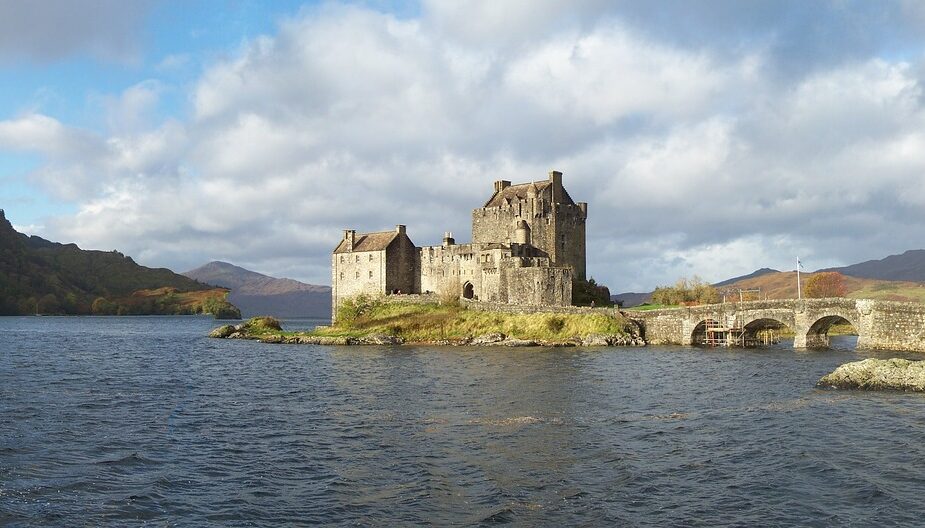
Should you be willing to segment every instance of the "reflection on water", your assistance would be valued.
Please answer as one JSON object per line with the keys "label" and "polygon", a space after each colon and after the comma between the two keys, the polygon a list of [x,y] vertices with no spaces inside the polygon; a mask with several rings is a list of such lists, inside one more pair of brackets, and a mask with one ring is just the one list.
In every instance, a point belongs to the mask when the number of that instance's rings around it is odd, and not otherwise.
{"label": "reflection on water", "polygon": [[145,520],[161,525],[276,525],[294,523],[382,525],[512,523],[527,525],[626,524],[635,525],[916,525],[923,516],[925,397],[916,394],[841,392],[814,389],[815,380],[847,360],[913,354],[854,352],[854,337],[832,337],[832,351],[793,351],[789,343],[749,350],[671,347],[579,349],[486,349],[442,347],[335,348],[273,345],[202,338],[215,321],[201,318],[0,318],[0,525],[120,525]]}

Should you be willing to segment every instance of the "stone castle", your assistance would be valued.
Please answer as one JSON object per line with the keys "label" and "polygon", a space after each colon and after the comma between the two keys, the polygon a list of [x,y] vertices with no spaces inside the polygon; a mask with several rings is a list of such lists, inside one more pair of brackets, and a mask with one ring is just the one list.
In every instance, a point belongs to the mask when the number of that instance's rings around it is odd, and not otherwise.
{"label": "stone castle", "polygon": [[446,233],[441,245],[417,247],[408,236],[405,225],[397,225],[393,231],[366,233],[347,230],[332,255],[332,300],[335,316],[339,305],[344,299],[362,294],[375,295],[436,293],[505,304],[566,306],[572,303],[572,279],[585,279],[586,267],[585,225],[587,216],[587,202],[574,202],[562,184],[562,172],[551,171],[547,180],[512,185],[509,181],[495,181],[493,193],[483,206],[472,211],[472,243],[457,245],[451,233]]}

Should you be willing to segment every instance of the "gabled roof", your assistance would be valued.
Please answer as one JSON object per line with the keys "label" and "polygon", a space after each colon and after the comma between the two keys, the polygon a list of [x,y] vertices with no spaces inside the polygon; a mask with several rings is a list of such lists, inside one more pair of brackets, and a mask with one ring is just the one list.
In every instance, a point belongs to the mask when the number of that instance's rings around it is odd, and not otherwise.
{"label": "gabled roof", "polygon": [[[536,192],[541,193],[545,191],[552,183],[547,180],[512,185],[505,188],[499,192],[494,193],[491,198],[487,201],[483,207],[496,207],[508,205],[511,203],[526,199],[529,190],[531,186],[535,186]],[[563,194],[559,203],[575,205],[573,201],[563,186]]]}
{"label": "gabled roof", "polygon": [[[396,231],[388,231],[384,232],[362,233],[356,233],[353,252],[359,252],[378,251],[385,250],[400,234]],[[348,253],[346,242],[343,238],[334,251],[335,254],[340,253]]]}

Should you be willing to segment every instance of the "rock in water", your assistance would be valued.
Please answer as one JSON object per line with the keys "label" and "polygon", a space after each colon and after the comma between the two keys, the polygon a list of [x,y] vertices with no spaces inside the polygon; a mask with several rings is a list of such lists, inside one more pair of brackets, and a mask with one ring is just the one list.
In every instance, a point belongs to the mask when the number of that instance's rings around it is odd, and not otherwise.
{"label": "rock in water", "polygon": [[225,325],[215,329],[210,332],[209,337],[214,338],[227,338],[232,334],[237,331],[236,327],[232,325]]}
{"label": "rock in water", "polygon": [[582,345],[589,347],[603,347],[610,346],[614,340],[609,336],[601,334],[590,334],[581,339]]}
{"label": "rock in water", "polygon": [[871,390],[891,390],[925,392],[925,361],[914,361],[897,358],[883,360],[877,359],[868,359],[860,361],[847,363],[838,367],[835,371],[821,378],[817,385],[825,387]]}
{"label": "rock in water", "polygon": [[506,336],[501,333],[492,333],[476,337],[471,341],[471,345],[478,346],[492,345],[497,344],[505,340]]}

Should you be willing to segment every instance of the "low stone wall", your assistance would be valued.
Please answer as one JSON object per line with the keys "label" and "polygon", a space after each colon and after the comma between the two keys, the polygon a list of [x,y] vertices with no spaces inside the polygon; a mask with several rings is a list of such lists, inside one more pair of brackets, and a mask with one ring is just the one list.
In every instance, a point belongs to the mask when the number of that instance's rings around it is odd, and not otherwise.
{"label": "low stone wall", "polygon": [[440,302],[440,297],[435,293],[429,293],[427,294],[393,294],[381,296],[379,299],[385,302],[389,302],[411,304],[436,304]]}
{"label": "low stone wall", "polygon": [[589,307],[534,305],[518,305],[461,299],[461,304],[469,309],[480,311],[492,311],[519,314],[550,313],[575,314],[598,314],[611,316],[620,315],[618,307],[599,307],[593,308]]}

